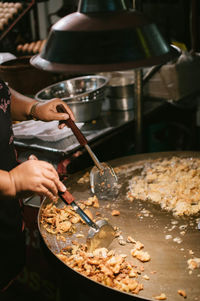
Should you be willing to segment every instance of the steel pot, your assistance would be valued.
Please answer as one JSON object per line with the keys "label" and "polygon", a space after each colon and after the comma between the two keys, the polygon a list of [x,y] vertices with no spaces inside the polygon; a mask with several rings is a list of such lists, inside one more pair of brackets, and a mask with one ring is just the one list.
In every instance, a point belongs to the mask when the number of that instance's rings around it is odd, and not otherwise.
{"label": "steel pot", "polygon": [[106,95],[109,101],[110,106],[110,110],[124,111],[131,110],[134,108],[134,72],[132,71],[121,71],[117,72],[107,73],[102,73],[102,75],[104,75],[108,77],[109,78],[109,82],[106,89]]}

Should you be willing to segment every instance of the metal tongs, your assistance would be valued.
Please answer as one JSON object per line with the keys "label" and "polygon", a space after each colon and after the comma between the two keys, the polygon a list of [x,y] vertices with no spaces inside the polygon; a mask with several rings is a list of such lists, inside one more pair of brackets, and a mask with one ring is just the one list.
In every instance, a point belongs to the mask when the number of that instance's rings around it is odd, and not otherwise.
{"label": "metal tongs", "polygon": [[[118,194],[119,191],[118,186],[118,179],[112,167],[111,167],[107,164],[104,162],[100,162],[97,158],[93,151],[91,149],[86,138],[70,117],[69,119],[61,121],[63,122],[70,128],[76,137],[81,146],[84,146],[85,148],[88,152],[92,159],[95,164],[90,173],[90,179],[91,191],[100,199],[111,199],[115,198]],[[57,107],[57,111],[63,113],[63,112],[67,113],[67,112],[63,105],[58,105]]]}
{"label": "metal tongs", "polygon": [[112,226],[105,220],[98,220],[96,223],[90,219],[90,217],[76,204],[75,199],[71,193],[70,195],[70,192],[66,190],[63,194],[63,192],[59,192],[59,195],[63,202],[68,205],[71,205],[76,212],[90,227],[86,241],[87,247],[89,252],[93,252],[95,249],[104,247],[106,248],[110,245],[114,238],[114,230]]}

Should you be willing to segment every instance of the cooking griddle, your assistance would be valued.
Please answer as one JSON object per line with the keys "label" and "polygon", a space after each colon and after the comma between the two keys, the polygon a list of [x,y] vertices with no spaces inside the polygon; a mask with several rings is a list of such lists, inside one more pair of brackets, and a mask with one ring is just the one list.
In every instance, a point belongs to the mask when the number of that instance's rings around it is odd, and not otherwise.
{"label": "cooking griddle", "polygon": [[[90,208],[95,218],[96,212],[100,212],[100,218],[107,218],[112,225],[117,227],[122,231],[120,242],[126,242],[127,237],[130,236],[144,244],[144,250],[150,254],[151,260],[144,264],[130,255],[130,250],[135,246],[129,242],[124,245],[119,243],[119,238],[115,238],[109,248],[116,250],[116,253],[128,254],[127,260],[133,262],[139,267],[144,266],[144,271],[137,280],[144,285],[144,289],[137,295],[128,294],[114,290],[117,293],[122,294],[125,299],[141,300],[155,300],[155,296],[165,293],[168,300],[178,301],[185,299],[178,294],[178,290],[185,290],[187,296],[187,300],[200,301],[200,269],[198,268],[192,271],[188,268],[187,260],[195,257],[200,258],[200,232],[198,229],[198,217],[176,217],[171,213],[162,210],[160,206],[152,203],[139,200],[131,202],[126,198],[129,180],[136,174],[140,173],[143,165],[146,161],[164,158],[171,158],[172,156],[187,157],[200,157],[200,152],[165,152],[161,153],[156,153],[136,155],[117,159],[111,162],[112,166],[121,169],[118,173],[120,188],[120,193],[116,200],[111,202],[106,200],[99,201],[101,208]],[[39,211],[38,218],[39,231],[47,247],[55,256],[64,247],[71,244],[72,239],[80,242],[84,242],[87,235],[88,227],[85,225],[77,225],[77,233],[85,234],[84,238],[77,238],[75,234],[71,235],[65,234],[66,242],[57,239],[56,236],[47,232],[40,223],[41,211],[49,202],[46,198],[43,202]],[[85,174],[85,170],[71,175],[65,183],[71,193],[75,196],[76,200],[87,200],[91,195],[89,183],[79,184],[76,181]],[[120,216],[111,216],[112,209],[120,210]],[[63,203],[60,199],[57,204],[60,209],[63,205]],[[148,275],[149,280],[146,280],[141,276]],[[66,269],[70,268],[63,263]],[[95,282],[89,278],[89,282]],[[101,284],[97,283],[98,286],[104,286]],[[113,290],[111,287],[107,290]],[[80,276],[87,278],[85,275]]]}

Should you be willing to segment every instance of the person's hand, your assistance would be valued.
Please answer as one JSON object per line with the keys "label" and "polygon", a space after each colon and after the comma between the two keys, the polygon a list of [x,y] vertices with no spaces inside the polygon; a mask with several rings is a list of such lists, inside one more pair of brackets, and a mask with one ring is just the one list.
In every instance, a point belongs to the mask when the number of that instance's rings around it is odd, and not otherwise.
{"label": "person's hand", "polygon": [[[73,113],[69,107],[65,102],[60,99],[55,98],[44,102],[39,103],[35,108],[34,115],[34,117],[40,120],[45,121],[50,121],[57,120],[59,121],[66,120],[70,117],[74,122],[75,120]],[[61,104],[64,106],[67,111],[67,113],[59,113],[58,114],[56,106],[60,104]],[[66,125],[64,123],[60,123],[58,128],[62,128]]]}
{"label": "person's hand", "polygon": [[49,163],[45,161],[37,160],[29,160],[22,163],[10,171],[9,173],[11,181],[11,185],[12,195],[16,195],[24,197],[30,196],[33,192],[39,195],[45,196],[53,201],[58,194],[58,191],[65,192],[66,188],[63,183],[59,179],[58,174],[54,167]]}

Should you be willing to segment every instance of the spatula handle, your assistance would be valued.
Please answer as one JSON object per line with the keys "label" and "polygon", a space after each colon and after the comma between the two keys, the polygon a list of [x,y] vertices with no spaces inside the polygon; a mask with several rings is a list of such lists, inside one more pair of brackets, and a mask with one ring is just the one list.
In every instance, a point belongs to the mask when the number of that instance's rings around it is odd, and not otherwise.
{"label": "spatula handle", "polygon": [[[98,159],[91,149],[88,144],[88,142],[86,138],[83,134],[79,129],[71,118],[62,121],[67,125],[67,126],[71,128],[72,131],[76,137],[80,144],[80,145],[85,147],[95,164],[99,170],[102,170],[102,167]],[[65,108],[61,103],[60,105],[56,105],[58,106],[56,107],[58,112],[67,113],[66,109]]]}
{"label": "spatula handle", "polygon": [[[71,118],[66,119],[68,120],[63,120],[64,123],[70,128],[71,128],[72,131],[76,137],[80,144],[80,145],[84,146],[89,143],[88,142],[86,138],[79,129]],[[63,113],[68,113],[65,108],[61,103],[60,105],[56,105],[58,106],[56,107],[58,112]]]}

